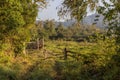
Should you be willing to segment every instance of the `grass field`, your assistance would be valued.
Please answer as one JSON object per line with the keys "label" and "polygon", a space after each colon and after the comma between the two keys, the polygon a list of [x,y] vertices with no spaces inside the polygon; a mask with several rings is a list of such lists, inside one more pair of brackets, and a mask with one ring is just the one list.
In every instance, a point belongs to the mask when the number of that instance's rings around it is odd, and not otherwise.
{"label": "grass field", "polygon": [[[111,66],[113,69],[113,71],[110,71],[109,64],[111,62],[111,58],[114,54],[114,49],[108,52],[101,48],[106,46],[104,44],[104,43],[100,45],[100,44],[95,43],[81,42],[81,43],[70,41],[46,41],[45,44],[44,49],[38,50],[29,50],[26,55],[22,54],[20,55],[16,58],[11,57],[6,55],[6,57],[0,56],[0,80],[116,80],[116,77],[117,77],[118,79],[119,67],[115,65],[116,66]],[[64,48],[66,48],[70,51],[68,54],[68,59],[66,60],[64,60]],[[111,77],[113,76],[117,76],[115,77]]]}

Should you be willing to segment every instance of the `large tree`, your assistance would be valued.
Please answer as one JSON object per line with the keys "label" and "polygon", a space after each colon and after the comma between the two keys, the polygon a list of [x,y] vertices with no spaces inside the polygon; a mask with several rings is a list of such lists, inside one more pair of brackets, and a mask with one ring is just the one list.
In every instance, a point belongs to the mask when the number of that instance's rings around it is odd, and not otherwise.
{"label": "large tree", "polygon": [[0,0],[0,45],[1,43],[0,47],[1,47],[0,49],[3,50],[4,50],[5,47],[5,52],[6,50],[9,54],[9,50],[13,51],[12,50],[16,53],[18,53],[22,51],[24,46],[24,42],[29,41],[31,37],[31,36],[30,32],[31,34],[32,27],[34,27],[34,25],[38,11],[38,7],[42,7],[45,3],[45,0]]}

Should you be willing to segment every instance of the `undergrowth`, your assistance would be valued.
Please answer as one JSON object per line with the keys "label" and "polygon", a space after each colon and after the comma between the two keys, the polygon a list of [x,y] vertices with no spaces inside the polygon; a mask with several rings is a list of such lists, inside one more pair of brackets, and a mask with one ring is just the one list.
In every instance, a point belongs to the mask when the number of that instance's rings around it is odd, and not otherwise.
{"label": "undergrowth", "polygon": [[[94,43],[83,42],[79,43],[70,41],[49,41],[45,43],[44,49],[38,50],[40,51],[34,50],[28,50],[26,55],[22,54],[16,57],[16,58],[9,56],[5,55],[1,55],[0,58],[0,80],[120,80],[120,76],[119,78],[120,72],[120,68],[119,59],[120,57],[115,53],[115,49],[114,47],[110,47],[110,45],[105,45],[107,44],[101,43],[102,44]],[[67,48],[69,51],[67,60],[64,60],[64,51],[63,53],[64,48]],[[106,49],[106,50],[104,49],[105,47]],[[108,46],[109,46],[109,50],[108,47]]]}

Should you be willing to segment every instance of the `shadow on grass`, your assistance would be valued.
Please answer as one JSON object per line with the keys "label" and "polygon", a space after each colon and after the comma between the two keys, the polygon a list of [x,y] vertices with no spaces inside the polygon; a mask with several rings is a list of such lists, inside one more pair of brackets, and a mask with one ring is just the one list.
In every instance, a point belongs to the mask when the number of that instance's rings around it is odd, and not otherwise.
{"label": "shadow on grass", "polygon": [[106,71],[104,73],[104,80],[120,80],[120,54],[114,54],[111,58],[111,59],[108,63],[105,68],[106,68]]}
{"label": "shadow on grass", "polygon": [[88,55],[81,55],[81,58],[78,60],[71,61],[69,60],[61,60],[61,61],[59,60],[55,62],[54,69],[56,71],[56,75],[55,80],[104,80],[104,72],[106,69],[104,68],[106,67],[98,64],[97,64],[96,60],[99,58],[101,58],[101,56],[95,54],[92,54]]}
{"label": "shadow on grass", "polygon": [[105,57],[107,57],[110,55],[102,55],[92,53],[90,54],[84,54],[74,55],[73,59],[74,58],[80,58],[76,60],[64,60],[58,59],[53,62],[52,63],[51,58],[45,59],[40,60],[42,61],[37,61],[29,67],[24,74],[21,75],[23,76],[18,76],[18,73],[14,70],[10,68],[6,67],[2,65],[0,65],[0,80],[33,80],[120,80],[120,76],[119,78],[120,72],[120,57],[117,53],[117,55],[113,55],[109,61],[106,61]]}
{"label": "shadow on grass", "polygon": [[16,74],[17,76],[16,72],[6,67],[4,67],[0,66],[0,80],[17,80],[17,77]]}

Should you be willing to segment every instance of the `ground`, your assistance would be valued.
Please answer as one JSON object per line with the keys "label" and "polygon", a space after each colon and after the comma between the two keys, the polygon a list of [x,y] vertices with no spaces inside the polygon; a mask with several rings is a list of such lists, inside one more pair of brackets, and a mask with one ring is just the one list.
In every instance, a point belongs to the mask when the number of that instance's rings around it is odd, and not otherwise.
{"label": "ground", "polygon": [[[105,53],[105,52],[99,44],[95,43],[82,42],[66,41],[46,41],[45,44],[44,48],[39,50],[27,50],[27,54],[21,54],[17,57],[16,58],[8,56],[4,57],[1,56],[0,61],[0,80],[109,80],[109,74],[103,72],[107,72],[108,67],[107,67],[109,62],[111,58],[112,52],[108,54],[109,53]],[[64,48],[67,48],[68,52],[68,56],[67,60],[64,60]],[[119,68],[115,68],[117,69]],[[114,70],[116,71],[118,70]],[[105,75],[107,74],[107,76]],[[113,74],[114,76],[114,73]]]}

